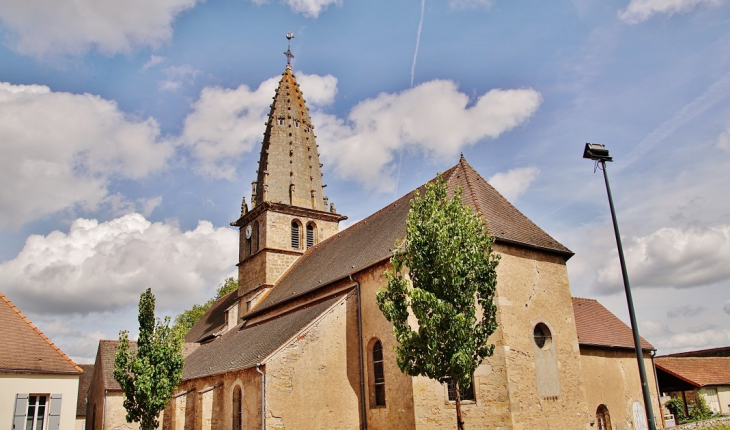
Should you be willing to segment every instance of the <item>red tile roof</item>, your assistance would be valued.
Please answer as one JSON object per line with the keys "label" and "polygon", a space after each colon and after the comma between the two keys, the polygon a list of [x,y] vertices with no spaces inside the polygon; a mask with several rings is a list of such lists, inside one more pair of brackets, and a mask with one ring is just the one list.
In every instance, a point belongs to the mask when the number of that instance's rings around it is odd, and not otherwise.
{"label": "red tile roof", "polygon": [[[572,299],[579,344],[587,346],[612,347],[634,349],[633,334],[631,328],[624,323],[596,300],[590,299],[573,297]],[[653,346],[642,337],[641,342],[642,350],[655,350]]]}
{"label": "red tile roof", "polygon": [[655,363],[656,367],[695,386],[699,387],[707,385],[730,385],[730,357],[655,357]]}
{"label": "red tile roof", "polygon": [[35,373],[79,373],[83,370],[78,366],[52,342],[15,307],[4,295],[0,292],[0,372],[29,371]]}

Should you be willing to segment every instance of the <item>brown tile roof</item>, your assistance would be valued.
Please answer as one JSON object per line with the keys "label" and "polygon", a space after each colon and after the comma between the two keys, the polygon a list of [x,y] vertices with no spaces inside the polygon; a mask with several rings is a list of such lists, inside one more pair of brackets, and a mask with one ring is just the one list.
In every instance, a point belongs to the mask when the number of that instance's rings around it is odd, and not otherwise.
{"label": "brown tile roof", "polygon": [[80,375],[77,402],[77,406],[76,413],[77,417],[84,417],[86,413],[86,404],[89,387],[90,386],[94,370],[94,364],[78,364],[84,372]]}
{"label": "brown tile roof", "polygon": [[691,351],[676,353],[665,355],[667,357],[730,357],[730,346],[725,346],[723,347],[718,347],[707,349]]}
{"label": "brown tile roof", "polygon": [[0,372],[27,371],[38,373],[80,373],[82,370],[21,313],[4,295],[0,292]]}
{"label": "brown tile roof", "polygon": [[[585,346],[593,346],[635,349],[632,330],[617,317],[597,301],[593,299],[579,298],[573,297],[572,299],[579,344]],[[655,350],[653,346],[642,337],[641,342],[642,350]]]}
{"label": "brown tile roof", "polygon": [[198,342],[206,338],[216,334],[223,328],[226,323],[225,318],[225,310],[234,304],[238,298],[237,291],[234,291],[216,300],[196,324],[193,325],[185,337],[186,342]]}
{"label": "brown tile roof", "polygon": [[655,357],[655,363],[656,367],[685,381],[695,386],[699,387],[707,385],[730,385],[730,357]]}
{"label": "brown tile roof", "polygon": [[270,354],[283,345],[343,297],[339,295],[317,303],[308,304],[300,308],[255,325],[230,330],[212,342],[202,344],[186,358],[183,373],[183,379],[187,380],[205,376],[219,374],[239,369],[249,368],[265,360]]}
{"label": "brown tile roof", "polygon": [[[413,191],[365,219],[307,250],[277,282],[269,295],[259,304],[254,312],[258,314],[279,304],[317,289],[392,256],[395,242],[405,236],[407,214],[410,207],[409,203],[417,191]],[[483,214],[490,232],[499,241],[513,243],[558,253],[569,258],[573,253],[538,227],[511,204],[479,175],[462,157],[459,163],[443,174],[452,194],[459,185],[462,189],[462,200]]]}
{"label": "brown tile roof", "polygon": [[[118,340],[100,340],[98,350],[96,366],[100,366],[99,370],[102,371],[103,389],[108,390],[122,390],[118,383],[114,378],[113,374],[115,363],[115,358],[118,348]],[[136,341],[130,341],[130,351],[136,354],[137,348]]]}
{"label": "brown tile roof", "polygon": [[[100,340],[98,349],[96,366],[100,366],[99,370],[103,373],[103,389],[110,390],[121,390],[120,386],[113,376],[116,355],[118,348],[118,340]],[[186,357],[198,348],[199,344],[185,343],[183,346],[183,357]],[[137,349],[137,345],[136,341],[130,341],[130,352],[136,353]]]}

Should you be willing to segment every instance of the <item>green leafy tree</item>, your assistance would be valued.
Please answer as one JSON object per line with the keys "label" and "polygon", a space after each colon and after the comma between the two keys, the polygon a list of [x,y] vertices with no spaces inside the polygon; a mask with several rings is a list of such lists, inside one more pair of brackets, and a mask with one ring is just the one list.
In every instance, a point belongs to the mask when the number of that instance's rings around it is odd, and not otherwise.
{"label": "green leafy tree", "polygon": [[[496,329],[496,307],[493,301],[496,284],[496,269],[499,257],[492,252],[493,239],[489,235],[483,218],[461,202],[461,189],[449,200],[445,180],[439,175],[433,183],[427,184],[424,198],[417,194],[412,201],[407,220],[407,235],[391,259],[392,270],[385,272],[389,284],[377,292],[377,304],[384,315],[394,326],[394,333],[399,344],[396,348],[398,367],[411,376],[423,375],[441,382],[453,381],[455,385],[457,426],[463,430],[459,389],[471,386],[473,372],[494,350],[494,344],[488,344],[488,338]],[[410,309],[419,324],[412,328],[408,321]],[[411,282],[404,277],[407,269]]]}
{"label": "green leafy tree", "polygon": [[216,301],[229,293],[238,289],[238,282],[233,278],[229,276],[223,283],[219,285],[215,296],[202,305],[194,304],[193,307],[184,311],[175,317],[175,328],[183,331],[183,333],[187,333],[193,326],[207,311]]}
{"label": "green leafy tree", "polygon": [[183,362],[182,348],[183,342],[183,333],[170,327],[170,318],[166,317],[163,321],[155,318],[155,297],[149,288],[140,296],[139,307],[139,334],[136,353],[131,351],[127,331],[120,331],[118,350],[115,359],[114,377],[124,392],[125,398],[123,404],[127,412],[126,418],[127,422],[139,422],[141,430],[152,430],[158,427],[158,416],[165,407],[182,376]]}

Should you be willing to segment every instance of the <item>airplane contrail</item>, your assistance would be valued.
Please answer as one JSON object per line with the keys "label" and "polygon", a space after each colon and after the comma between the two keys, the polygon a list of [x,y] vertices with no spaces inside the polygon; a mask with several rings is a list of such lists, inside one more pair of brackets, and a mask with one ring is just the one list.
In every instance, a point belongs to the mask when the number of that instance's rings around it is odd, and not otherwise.
{"label": "airplane contrail", "polygon": [[[411,74],[410,87],[413,88],[414,82],[415,69],[416,65],[418,52],[419,48],[425,8],[425,0],[421,0],[421,12],[420,19],[417,32],[417,37],[416,44],[412,66],[411,70]],[[403,155],[403,148],[401,146],[400,151],[395,191],[394,196],[394,200],[397,198],[400,173]]]}

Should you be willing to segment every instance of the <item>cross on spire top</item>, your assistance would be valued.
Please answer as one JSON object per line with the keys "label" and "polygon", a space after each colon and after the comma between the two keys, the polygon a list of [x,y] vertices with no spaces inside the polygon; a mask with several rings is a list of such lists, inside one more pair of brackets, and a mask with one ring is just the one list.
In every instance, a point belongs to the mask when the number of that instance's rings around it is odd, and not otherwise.
{"label": "cross on spire top", "polygon": [[287,66],[291,66],[291,59],[295,57],[294,56],[291,52],[290,47],[290,42],[293,37],[294,39],[294,33],[287,33],[286,36],[288,40],[288,48],[286,52],[284,52],[284,54],[287,58]]}

